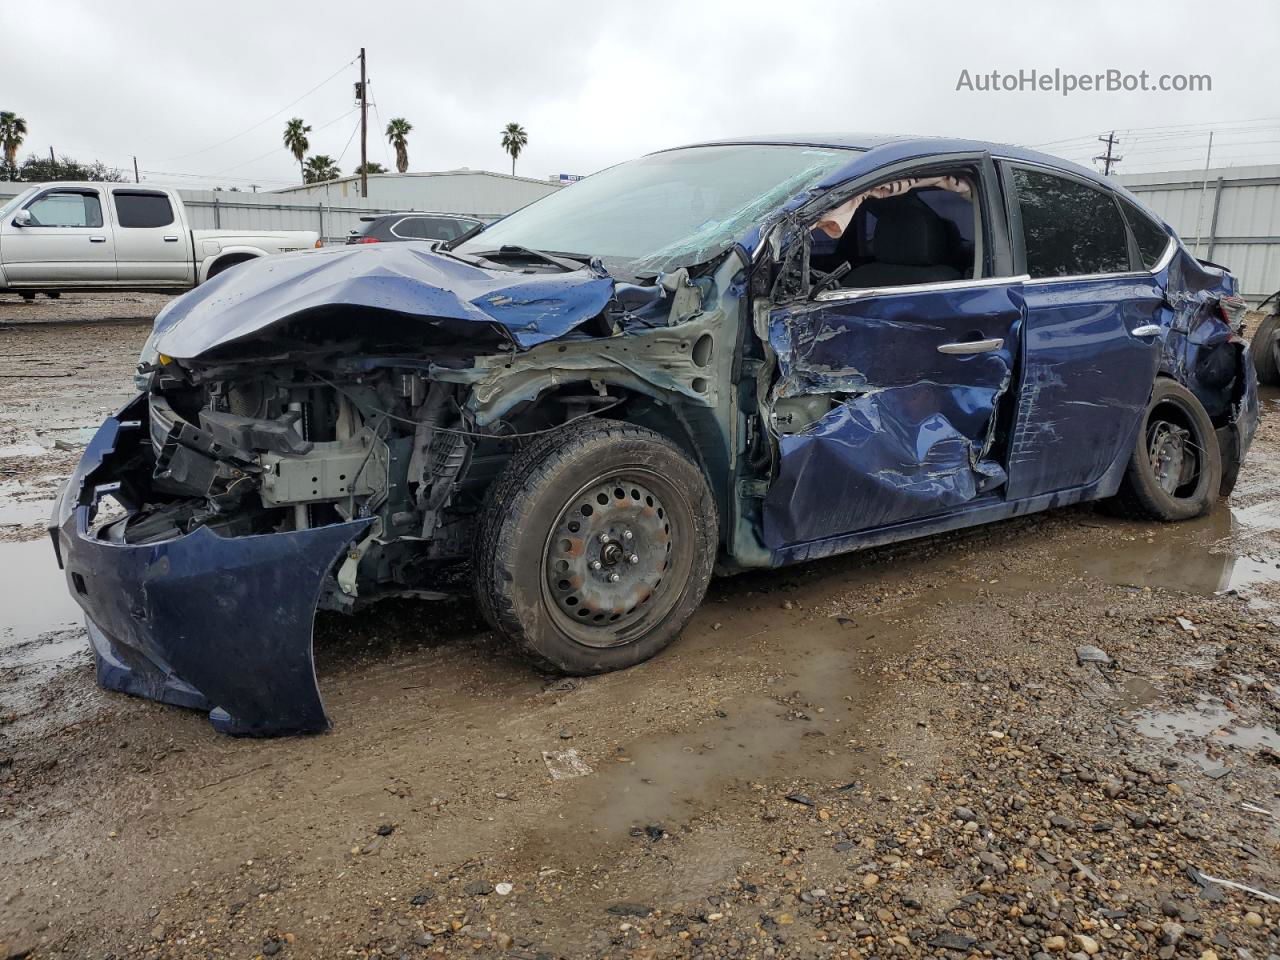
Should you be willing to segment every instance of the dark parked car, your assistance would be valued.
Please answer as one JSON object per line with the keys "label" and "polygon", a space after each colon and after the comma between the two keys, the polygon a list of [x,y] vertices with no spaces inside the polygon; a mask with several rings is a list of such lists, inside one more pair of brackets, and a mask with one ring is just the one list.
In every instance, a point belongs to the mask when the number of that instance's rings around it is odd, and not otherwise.
{"label": "dark parked car", "polygon": [[1271,304],[1271,311],[1259,324],[1251,337],[1251,351],[1259,383],[1271,386],[1280,385],[1280,291],[1277,291],[1258,304],[1259,311]]}
{"label": "dark parked car", "polygon": [[362,225],[359,229],[351,231],[346,239],[346,244],[362,244],[414,240],[454,240],[483,226],[483,222],[474,218],[441,214],[408,213],[403,213],[361,217]]}
{"label": "dark parked car", "polygon": [[[668,646],[700,603],[712,572],[771,567],[1105,497],[1130,516],[1171,521],[1204,515],[1232,485],[1258,419],[1257,390],[1231,274],[1199,260],[1128,192],[1083,168],[1025,149],[969,141],[829,136],[711,143],[655,153],[609,169],[529,205],[463,243],[345,247],[248,263],[165,307],[139,366],[145,390],[102,426],[57,501],[51,531],[72,592],[84,609],[104,686],[208,711],[221,730],[266,735],[328,726],[315,679],[310,640],[316,606],[348,612],[385,596],[441,597],[443,577],[468,562],[478,604],[494,628],[543,667],[583,675],[632,666]],[[97,518],[107,496],[125,512]]]}

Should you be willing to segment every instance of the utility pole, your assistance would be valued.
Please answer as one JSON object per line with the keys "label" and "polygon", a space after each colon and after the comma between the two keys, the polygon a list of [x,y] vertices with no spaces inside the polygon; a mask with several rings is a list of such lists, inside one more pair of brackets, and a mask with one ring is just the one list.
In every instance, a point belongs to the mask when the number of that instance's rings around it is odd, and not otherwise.
{"label": "utility pole", "polygon": [[361,198],[367,198],[367,112],[368,104],[365,47],[360,47],[360,76],[359,93],[361,117],[360,122],[361,150]]}
{"label": "utility pole", "polygon": [[54,147],[50,144],[49,152],[51,167],[51,177],[56,177],[57,173],[56,166],[56,162],[54,154]]}
{"label": "utility pole", "polygon": [[140,183],[140,179],[138,165],[136,155],[133,158],[133,164],[135,172],[135,183]]}
{"label": "utility pole", "polygon": [[257,193],[260,185],[256,184],[250,184],[251,189],[253,193]]}
{"label": "utility pole", "polygon": [[1113,156],[1113,147],[1119,143],[1113,130],[1108,136],[1096,138],[1101,142],[1106,143],[1106,153],[1095,157],[1094,161],[1102,161],[1104,165],[1103,176],[1110,176],[1113,166],[1124,158],[1118,155]]}
{"label": "utility pole", "polygon": [[1202,230],[1201,228],[1203,208],[1208,179],[1213,139],[1213,131],[1209,131],[1202,187],[1197,207],[1196,224],[1196,240],[1192,251],[1198,255],[1201,244]]}

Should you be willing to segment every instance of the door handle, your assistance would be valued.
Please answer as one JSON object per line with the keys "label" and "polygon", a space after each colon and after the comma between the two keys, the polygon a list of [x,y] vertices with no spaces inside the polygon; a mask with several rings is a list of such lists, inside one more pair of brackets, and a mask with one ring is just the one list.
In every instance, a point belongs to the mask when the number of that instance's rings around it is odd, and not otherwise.
{"label": "door handle", "polygon": [[1137,337],[1146,337],[1159,336],[1163,330],[1158,324],[1146,324],[1135,328],[1130,332]]}
{"label": "door handle", "polygon": [[106,243],[106,236],[91,236],[88,240],[92,243]]}
{"label": "door handle", "polygon": [[938,352],[950,355],[965,355],[987,353],[997,351],[1003,347],[1005,341],[1001,338],[988,339],[941,344],[937,348]]}
{"label": "door handle", "polygon": [[164,242],[177,242],[179,238],[176,236],[164,236],[163,238]]}

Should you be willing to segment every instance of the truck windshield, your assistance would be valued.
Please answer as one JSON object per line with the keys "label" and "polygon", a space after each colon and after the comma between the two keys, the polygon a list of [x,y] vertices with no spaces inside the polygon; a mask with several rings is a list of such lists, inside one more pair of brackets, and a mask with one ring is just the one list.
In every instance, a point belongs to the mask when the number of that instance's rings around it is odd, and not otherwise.
{"label": "truck windshield", "polygon": [[457,252],[481,255],[507,246],[575,256],[601,258],[612,272],[635,277],[707,261],[730,247],[748,228],[782,206],[788,199],[818,183],[828,174],[854,159],[849,149],[787,145],[738,144],[687,148],[653,154],[606,169],[513,213],[457,247]]}
{"label": "truck windshield", "polygon": [[0,220],[2,220],[11,213],[17,209],[28,198],[35,192],[35,188],[29,188],[13,197],[0,208]]}

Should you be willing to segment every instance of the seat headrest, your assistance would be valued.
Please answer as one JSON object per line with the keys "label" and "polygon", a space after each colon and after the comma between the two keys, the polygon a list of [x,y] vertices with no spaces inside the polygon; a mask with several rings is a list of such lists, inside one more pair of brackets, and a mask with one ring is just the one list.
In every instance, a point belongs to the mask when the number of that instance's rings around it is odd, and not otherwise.
{"label": "seat headrest", "polygon": [[881,199],[870,210],[877,216],[871,240],[871,251],[877,262],[909,266],[925,266],[950,263],[951,258],[951,246],[945,221],[918,199],[910,196]]}

